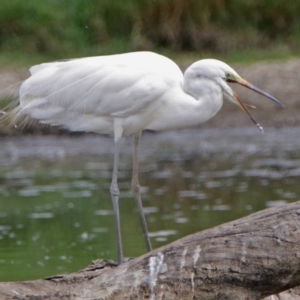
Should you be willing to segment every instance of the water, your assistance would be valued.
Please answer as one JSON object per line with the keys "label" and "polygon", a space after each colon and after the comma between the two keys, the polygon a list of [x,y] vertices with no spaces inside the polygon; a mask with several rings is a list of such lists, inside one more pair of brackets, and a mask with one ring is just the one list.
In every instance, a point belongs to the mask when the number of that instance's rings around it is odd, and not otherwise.
{"label": "water", "polygon": [[[93,135],[73,136],[18,137],[1,139],[0,158],[0,281],[29,280],[62,273],[72,272],[87,266],[91,261],[97,258],[116,259],[117,255],[113,214],[109,194],[113,152],[113,142],[112,138]],[[300,172],[300,129],[266,129],[264,135],[255,128],[235,130],[194,130],[154,134],[149,132],[142,136],[140,173],[143,201],[153,247],[159,247],[186,235],[241,217],[265,208],[280,205],[298,200]],[[120,206],[125,256],[131,257],[139,256],[145,252],[145,247],[137,213],[130,190],[132,138],[127,138],[123,145],[120,163],[120,185],[121,193]]]}

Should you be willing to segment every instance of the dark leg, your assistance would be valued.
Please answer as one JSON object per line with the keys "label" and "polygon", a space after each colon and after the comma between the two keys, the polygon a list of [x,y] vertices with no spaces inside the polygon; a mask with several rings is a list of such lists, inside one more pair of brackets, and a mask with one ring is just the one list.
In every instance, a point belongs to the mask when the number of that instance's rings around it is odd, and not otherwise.
{"label": "dark leg", "polygon": [[140,134],[134,136],[134,149],[133,162],[132,183],[131,182],[132,189],[136,203],[138,210],[142,226],[143,233],[145,240],[147,251],[151,251],[153,249],[152,248],[148,232],[147,225],[145,217],[143,210],[142,202],[140,192],[140,186],[138,177],[139,169],[139,148]]}

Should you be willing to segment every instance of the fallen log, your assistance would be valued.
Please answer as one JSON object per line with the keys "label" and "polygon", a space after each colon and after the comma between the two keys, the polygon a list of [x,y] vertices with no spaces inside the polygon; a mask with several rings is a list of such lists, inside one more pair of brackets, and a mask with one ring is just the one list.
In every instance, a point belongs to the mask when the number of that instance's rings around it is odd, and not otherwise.
{"label": "fallen log", "polygon": [[[23,282],[0,283],[0,299],[95,299],[148,299],[152,300],[165,299],[199,299],[203,300],[214,299],[262,299],[300,285],[300,201],[283,206],[264,210],[232,222],[227,223],[183,238],[118,266],[111,262],[100,259],[87,268],[76,273],[67,275],[58,275],[42,280]],[[265,299],[299,299],[297,298],[279,298],[281,295]]]}
{"label": "fallen log", "polygon": [[279,294],[269,296],[263,299],[264,300],[300,300],[300,287],[297,287],[283,292]]}

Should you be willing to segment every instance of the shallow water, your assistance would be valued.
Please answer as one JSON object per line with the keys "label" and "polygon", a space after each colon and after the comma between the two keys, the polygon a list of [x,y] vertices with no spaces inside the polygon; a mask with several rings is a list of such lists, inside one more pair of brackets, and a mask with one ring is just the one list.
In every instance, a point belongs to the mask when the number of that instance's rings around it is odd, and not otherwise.
{"label": "shallow water", "polygon": [[[25,280],[40,278],[60,273],[72,272],[84,267],[97,258],[116,259],[117,254],[116,247],[114,222],[109,193],[113,153],[113,142],[112,138],[93,135],[18,137],[1,139],[0,158],[0,281]],[[299,200],[300,190],[300,129],[295,128],[283,129],[265,129],[265,135],[254,128],[235,130],[195,130],[153,134],[148,132],[142,135],[140,177],[144,206],[153,246],[155,248],[197,231],[236,219],[262,209]],[[144,253],[145,249],[139,221],[130,190],[132,138],[127,138],[123,144],[119,173],[121,194],[120,205],[124,249],[126,257],[135,257]]]}

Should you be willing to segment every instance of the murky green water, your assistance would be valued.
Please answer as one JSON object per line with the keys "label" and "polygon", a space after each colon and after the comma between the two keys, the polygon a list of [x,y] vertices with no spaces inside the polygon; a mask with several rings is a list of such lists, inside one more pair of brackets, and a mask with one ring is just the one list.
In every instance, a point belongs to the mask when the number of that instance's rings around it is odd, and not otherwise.
{"label": "murky green water", "polygon": [[[33,137],[1,138],[0,154],[0,281],[23,280],[41,278],[55,274],[75,271],[84,267],[97,258],[116,259],[115,231],[109,191],[112,163],[113,142],[111,138],[92,135],[69,137]],[[143,187],[143,198],[148,224],[154,247],[158,247],[184,236],[249,214],[265,208],[298,200],[300,193],[300,129],[266,129],[266,134],[261,134],[257,128],[243,130],[198,130],[153,134],[147,133],[142,137],[140,182]],[[139,221],[130,190],[132,139],[127,138],[123,146],[120,169],[120,186],[122,194],[120,206],[125,255],[129,257],[139,256],[145,252],[145,248]]]}

